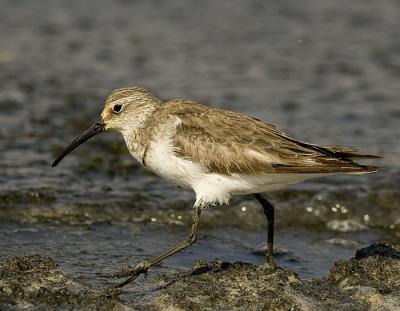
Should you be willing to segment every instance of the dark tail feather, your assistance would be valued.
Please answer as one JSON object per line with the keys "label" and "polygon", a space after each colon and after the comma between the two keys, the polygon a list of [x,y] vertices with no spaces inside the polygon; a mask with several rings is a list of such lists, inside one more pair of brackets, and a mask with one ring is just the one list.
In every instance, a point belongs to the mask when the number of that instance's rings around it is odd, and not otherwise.
{"label": "dark tail feather", "polygon": [[352,159],[380,159],[384,157],[382,156],[373,155],[367,154],[353,153],[349,153],[347,152],[345,153],[335,153],[338,157]]}
{"label": "dark tail feather", "polygon": [[384,158],[381,156],[367,154],[363,154],[359,153],[357,149],[346,148],[342,147],[323,147],[331,152],[337,157],[345,159],[375,159]]}

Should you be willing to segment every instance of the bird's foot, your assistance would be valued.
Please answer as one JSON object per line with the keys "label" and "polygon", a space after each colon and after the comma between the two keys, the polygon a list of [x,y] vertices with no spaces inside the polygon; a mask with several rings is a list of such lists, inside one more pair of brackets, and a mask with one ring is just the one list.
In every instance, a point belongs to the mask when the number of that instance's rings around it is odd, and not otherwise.
{"label": "bird's foot", "polygon": [[277,268],[277,265],[276,264],[273,256],[267,256],[266,260],[266,264],[272,268],[275,269]]}
{"label": "bird's foot", "polygon": [[127,279],[126,280],[122,282],[112,286],[105,291],[107,293],[112,293],[116,290],[132,282],[138,277],[142,274],[148,275],[147,274],[147,270],[151,267],[151,263],[147,260],[140,263],[134,267],[126,267],[115,273],[107,274],[105,274],[101,275],[104,277],[111,278],[118,278],[127,277]]}
{"label": "bird's foot", "polygon": [[145,261],[141,262],[135,266],[133,266],[125,267],[118,271],[113,273],[104,273],[98,274],[102,277],[107,278],[114,278],[131,277],[135,275],[138,276],[141,274],[147,274],[147,271],[150,267],[151,266],[149,261],[145,260]]}
{"label": "bird's foot", "polygon": [[275,262],[273,258],[271,258],[267,257],[265,263],[260,266],[261,270],[265,273],[269,274],[271,273],[275,273],[278,269],[278,267]]}

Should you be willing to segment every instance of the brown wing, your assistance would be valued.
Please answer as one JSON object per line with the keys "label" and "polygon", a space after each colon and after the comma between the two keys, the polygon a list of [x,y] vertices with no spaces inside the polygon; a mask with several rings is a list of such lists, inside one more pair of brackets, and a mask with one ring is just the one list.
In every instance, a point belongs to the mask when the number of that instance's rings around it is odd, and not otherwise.
{"label": "brown wing", "polygon": [[164,106],[164,113],[178,117],[181,121],[174,136],[173,141],[178,156],[187,158],[206,167],[211,171],[226,175],[230,175],[235,173],[248,174],[283,173],[358,173],[376,171],[377,167],[359,165],[348,158],[355,156],[363,157],[353,149],[333,147],[322,147],[301,142],[294,139],[281,132],[275,127],[260,120],[237,113],[208,107],[192,102],[180,100],[168,102]]}

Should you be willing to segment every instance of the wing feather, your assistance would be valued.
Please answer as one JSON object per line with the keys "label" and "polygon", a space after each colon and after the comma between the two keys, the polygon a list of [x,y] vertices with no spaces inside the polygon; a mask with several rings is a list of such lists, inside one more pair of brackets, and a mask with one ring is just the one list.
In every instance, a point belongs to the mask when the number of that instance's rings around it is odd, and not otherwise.
{"label": "wing feather", "polygon": [[206,167],[209,171],[226,175],[241,174],[292,173],[358,173],[376,171],[377,167],[360,165],[349,158],[362,157],[356,150],[338,147],[323,147],[306,143],[293,139],[273,126],[254,118],[237,113],[208,107],[193,102],[181,100],[176,100],[164,104],[164,113],[178,117],[180,121],[173,139],[176,154],[181,157],[187,158]]}

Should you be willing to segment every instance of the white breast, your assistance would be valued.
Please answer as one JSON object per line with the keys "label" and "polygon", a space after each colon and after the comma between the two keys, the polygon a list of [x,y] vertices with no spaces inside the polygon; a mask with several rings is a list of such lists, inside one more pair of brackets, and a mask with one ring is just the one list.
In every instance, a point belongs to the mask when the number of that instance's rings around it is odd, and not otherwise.
{"label": "white breast", "polygon": [[193,163],[189,160],[177,157],[174,153],[171,140],[164,137],[154,140],[149,146],[144,159],[146,167],[158,175],[177,185],[188,189],[192,189],[192,186],[195,180],[201,179],[205,173],[201,166]]}

